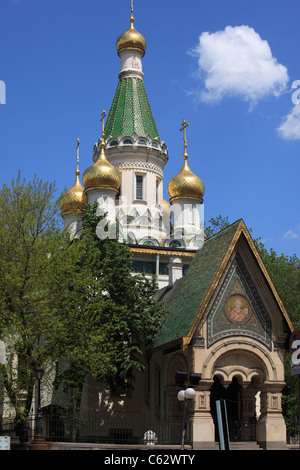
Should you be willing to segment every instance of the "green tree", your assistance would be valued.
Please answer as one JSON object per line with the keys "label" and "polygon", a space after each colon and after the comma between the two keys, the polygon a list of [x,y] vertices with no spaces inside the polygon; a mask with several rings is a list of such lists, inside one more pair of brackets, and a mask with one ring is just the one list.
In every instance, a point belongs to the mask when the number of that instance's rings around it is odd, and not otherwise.
{"label": "green tree", "polygon": [[125,391],[134,387],[134,373],[144,369],[144,348],[151,344],[160,326],[165,309],[152,299],[157,286],[155,277],[148,279],[144,276],[132,276],[133,259],[130,250],[126,244],[110,238],[100,239],[97,235],[97,225],[103,222],[103,215],[97,215],[97,203],[88,206],[83,216],[83,230],[80,239],[73,242],[80,247],[80,252],[73,275],[73,281],[66,293],[65,304],[63,309],[65,338],[62,343],[61,357],[65,353],[65,368],[57,376],[57,383],[63,382],[65,389],[72,392],[74,411],[78,411],[83,387],[86,377],[92,375],[100,382],[105,383],[112,392]]}
{"label": "green tree", "polygon": [[283,254],[279,255],[272,248],[268,251],[264,246],[260,239],[255,241],[257,247],[263,261],[272,279],[290,317],[295,328],[300,328],[300,261],[296,255],[290,256],[286,256]]}
{"label": "green tree", "polygon": [[0,375],[17,423],[25,422],[31,407],[35,380],[35,369],[41,365],[45,367],[53,362],[56,355],[56,345],[52,341],[52,335],[61,330],[57,324],[57,313],[59,309],[59,300],[65,289],[65,281],[70,277],[72,260],[71,251],[76,249],[62,249],[69,246],[69,242],[62,235],[54,184],[45,183],[36,177],[28,183],[21,179],[20,172],[17,179],[12,181],[11,187],[4,185],[0,192],[0,339],[5,347],[5,355],[1,358]]}
{"label": "green tree", "polygon": [[215,218],[211,218],[208,222],[205,222],[205,234],[207,238],[208,238],[219,232],[221,230],[225,228],[230,225],[230,223],[228,217],[223,217],[220,215]]}

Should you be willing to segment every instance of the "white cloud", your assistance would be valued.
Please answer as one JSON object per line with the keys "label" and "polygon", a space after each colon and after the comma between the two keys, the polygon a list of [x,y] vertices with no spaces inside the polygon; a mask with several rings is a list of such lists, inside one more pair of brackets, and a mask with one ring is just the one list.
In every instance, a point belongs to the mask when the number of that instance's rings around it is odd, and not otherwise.
{"label": "white cloud", "polygon": [[299,104],[294,106],[290,112],[284,119],[282,123],[277,129],[278,132],[280,136],[281,137],[285,139],[292,140],[296,140],[300,139],[300,106]]}
{"label": "white cloud", "polygon": [[227,26],[224,30],[213,33],[205,32],[200,35],[198,45],[190,53],[197,58],[198,66],[198,77],[204,78],[205,90],[199,91],[200,99],[207,102],[217,102],[226,96],[238,96],[254,105],[259,100],[268,95],[278,96],[286,89],[289,78],[286,67],[279,63],[273,56],[267,41],[262,39],[251,27],[244,25],[235,27]]}
{"label": "white cloud", "polygon": [[289,231],[285,232],[284,237],[286,239],[297,239],[298,237],[298,235],[294,232],[291,230],[287,230]]}

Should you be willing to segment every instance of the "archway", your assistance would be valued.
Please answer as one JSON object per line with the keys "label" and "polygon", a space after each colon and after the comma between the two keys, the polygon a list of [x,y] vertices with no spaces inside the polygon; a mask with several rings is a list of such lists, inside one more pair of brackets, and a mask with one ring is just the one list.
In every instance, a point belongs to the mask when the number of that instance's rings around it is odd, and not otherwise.
{"label": "archway", "polygon": [[[256,400],[257,388],[253,386],[253,382],[243,387],[241,380],[238,376],[233,376],[232,381],[226,386],[223,385],[222,378],[217,375],[213,377],[214,382],[210,390],[210,408],[215,427],[215,440],[219,441],[218,427],[216,405],[216,400],[224,400],[226,404],[227,415],[229,431],[231,441],[251,441],[256,439],[256,422],[257,418],[256,411]],[[251,401],[251,406],[249,406],[249,398]],[[250,396],[249,395],[249,390],[251,391]]]}
{"label": "archway", "polygon": [[258,394],[266,377],[265,372],[265,368],[260,359],[254,354],[244,350],[240,349],[241,350],[229,351],[218,358],[213,367],[213,378],[214,382],[210,391],[211,412],[215,427],[215,439],[219,440],[215,400],[226,400],[226,405],[230,438],[233,441],[256,441],[256,425],[260,410],[259,409]]}

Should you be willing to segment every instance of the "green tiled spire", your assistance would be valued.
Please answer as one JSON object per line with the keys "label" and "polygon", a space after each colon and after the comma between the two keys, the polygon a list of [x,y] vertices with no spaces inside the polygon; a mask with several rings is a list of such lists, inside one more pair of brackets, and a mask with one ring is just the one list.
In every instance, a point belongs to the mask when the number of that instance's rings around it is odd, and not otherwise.
{"label": "green tiled spire", "polygon": [[135,77],[128,77],[120,80],[114,97],[110,111],[108,115],[105,127],[105,141],[109,138],[117,138],[121,133],[125,136],[130,136],[135,133],[140,137],[150,136],[150,138],[160,140],[145,88],[143,80]]}

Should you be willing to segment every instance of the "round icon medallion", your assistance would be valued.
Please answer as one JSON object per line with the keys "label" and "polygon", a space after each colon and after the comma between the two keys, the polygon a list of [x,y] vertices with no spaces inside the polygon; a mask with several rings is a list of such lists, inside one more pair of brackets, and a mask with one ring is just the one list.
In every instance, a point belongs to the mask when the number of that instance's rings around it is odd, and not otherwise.
{"label": "round icon medallion", "polygon": [[252,309],[250,304],[248,300],[244,295],[238,294],[234,294],[229,297],[226,302],[225,307],[225,313],[228,319],[233,323],[239,324],[246,323],[250,318],[252,314]]}

